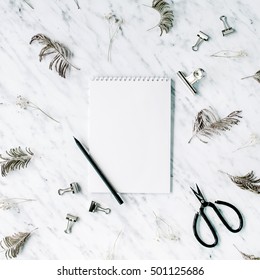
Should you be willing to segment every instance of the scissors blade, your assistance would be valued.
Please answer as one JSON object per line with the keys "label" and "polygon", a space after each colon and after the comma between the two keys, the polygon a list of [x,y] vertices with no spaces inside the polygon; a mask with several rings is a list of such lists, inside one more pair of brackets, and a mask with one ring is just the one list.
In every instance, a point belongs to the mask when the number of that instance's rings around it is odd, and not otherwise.
{"label": "scissors blade", "polygon": [[192,190],[194,194],[200,202],[202,204],[204,201],[205,203],[205,200],[197,184],[196,183],[197,191],[192,188],[190,189]]}

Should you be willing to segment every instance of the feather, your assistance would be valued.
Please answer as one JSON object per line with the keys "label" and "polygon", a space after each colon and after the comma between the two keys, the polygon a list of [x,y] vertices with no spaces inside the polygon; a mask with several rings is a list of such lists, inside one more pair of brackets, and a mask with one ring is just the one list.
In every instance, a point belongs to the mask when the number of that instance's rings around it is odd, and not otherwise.
{"label": "feather", "polygon": [[228,175],[228,176],[231,180],[234,183],[240,188],[246,190],[248,190],[254,193],[260,194],[260,179],[258,179],[255,175],[253,171],[252,171],[243,176],[233,176],[227,173],[223,172],[221,172]]}
{"label": "feather", "polygon": [[18,257],[17,256],[20,252],[25,243],[31,235],[32,231],[30,232],[20,232],[16,233],[11,236],[4,237],[0,243],[0,247],[5,251],[5,255],[6,259],[10,259]]}
{"label": "feather", "polygon": [[7,175],[8,172],[13,170],[22,168],[26,168],[31,159],[33,155],[32,150],[31,152],[30,148],[26,148],[24,152],[20,147],[16,148],[13,148],[8,151],[6,151],[7,157],[0,155],[0,159],[1,169],[1,173],[3,177]]}
{"label": "feather", "polygon": [[260,260],[260,257],[257,257],[253,255],[246,254],[242,252],[240,252],[244,259],[247,260]]}
{"label": "feather", "polygon": [[249,260],[260,260],[260,257],[257,257],[253,255],[246,254],[241,251],[234,245],[234,246],[242,256],[244,258],[242,259]]}
{"label": "feather", "polygon": [[226,117],[222,119],[219,119],[218,116],[211,111],[207,109],[203,109],[197,114],[193,127],[193,135],[189,141],[188,143],[190,143],[195,136],[201,141],[204,143],[208,143],[206,139],[211,138],[215,135],[220,135],[222,131],[226,131],[231,129],[232,126],[237,124],[240,122],[239,118],[243,118],[240,115],[242,111],[235,111],[231,113]]}
{"label": "feather", "polygon": [[158,26],[159,27],[161,32],[160,35],[160,37],[163,33],[164,30],[167,34],[173,26],[174,16],[173,12],[171,9],[170,5],[164,0],[153,0],[152,7],[154,9],[159,12],[161,18],[160,19],[159,23],[155,26],[149,29],[150,30]]}
{"label": "feather", "polygon": [[258,71],[253,75],[242,78],[242,80],[245,79],[250,78],[254,78],[259,84],[260,82],[260,70]]}
{"label": "feather", "polygon": [[62,44],[52,40],[46,36],[42,34],[38,34],[34,36],[33,36],[30,42],[30,44],[35,41],[37,41],[41,44],[45,45],[41,50],[39,56],[40,63],[44,57],[51,54],[55,54],[55,55],[49,65],[49,68],[51,71],[54,65],[55,70],[58,72],[61,77],[66,78],[66,74],[67,70],[71,67],[73,67],[78,70],[80,70],[80,69],[76,67],[69,62],[69,60],[72,56],[72,54],[70,50]]}

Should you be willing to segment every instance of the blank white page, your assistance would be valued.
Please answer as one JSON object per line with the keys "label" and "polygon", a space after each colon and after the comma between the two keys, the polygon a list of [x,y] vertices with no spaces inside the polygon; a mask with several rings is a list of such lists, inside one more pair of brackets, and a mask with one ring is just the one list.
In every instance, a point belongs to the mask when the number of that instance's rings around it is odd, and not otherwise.
{"label": "blank white page", "polygon": [[[171,83],[170,79],[164,78],[142,78],[142,80],[135,78],[98,78],[90,82],[89,123],[89,134],[88,145],[90,153],[104,174],[114,187],[119,193],[166,193],[170,192],[170,173],[171,101]],[[91,192],[110,192],[105,184],[93,168],[89,165],[89,188]]]}

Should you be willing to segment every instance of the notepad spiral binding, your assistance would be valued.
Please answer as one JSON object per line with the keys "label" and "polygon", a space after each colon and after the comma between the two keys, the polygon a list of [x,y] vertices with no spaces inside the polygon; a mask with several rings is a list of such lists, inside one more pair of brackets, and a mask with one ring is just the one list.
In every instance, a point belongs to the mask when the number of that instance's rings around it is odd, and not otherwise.
{"label": "notepad spiral binding", "polygon": [[116,76],[112,77],[108,76],[97,76],[99,77],[94,77],[90,80],[95,81],[163,81],[161,82],[170,80],[169,79],[168,77],[164,77],[148,76],[143,76],[145,77],[139,76],[132,76],[134,77],[128,76]]}

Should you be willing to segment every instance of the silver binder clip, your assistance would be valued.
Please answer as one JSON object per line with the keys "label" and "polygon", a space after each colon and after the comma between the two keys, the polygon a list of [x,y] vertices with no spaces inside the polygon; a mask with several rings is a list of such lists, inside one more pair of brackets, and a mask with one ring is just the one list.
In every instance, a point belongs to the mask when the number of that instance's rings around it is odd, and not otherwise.
{"label": "silver binder clip", "polygon": [[220,17],[220,20],[223,22],[224,26],[224,30],[222,30],[223,37],[224,36],[228,35],[230,34],[236,31],[234,30],[236,29],[234,29],[228,25],[227,19],[226,16],[224,16],[224,15]]}
{"label": "silver binder clip", "polygon": [[64,232],[68,234],[71,233],[71,229],[73,225],[78,219],[78,217],[70,214],[67,214],[66,218],[68,221],[66,230]]}
{"label": "silver binder clip", "polygon": [[61,195],[62,195],[67,192],[72,192],[74,194],[79,192],[80,191],[80,187],[78,183],[74,182],[72,183],[71,183],[69,188],[61,189],[58,190],[58,194]]}
{"label": "silver binder clip", "polygon": [[109,214],[111,211],[111,209],[107,208],[102,208],[99,203],[98,203],[94,201],[92,201],[90,205],[89,212],[94,212],[101,211],[107,213],[105,214]]}
{"label": "silver binder clip", "polygon": [[191,93],[195,95],[197,92],[197,91],[193,86],[194,82],[195,83],[204,77],[205,77],[206,73],[203,69],[199,68],[193,72],[188,76],[186,76],[180,71],[177,72],[178,77],[181,79],[181,80],[187,87],[191,92]]}
{"label": "silver binder clip", "polygon": [[193,47],[192,45],[192,50],[194,51],[198,51],[199,47],[199,46],[203,41],[207,41],[209,40],[209,36],[201,31],[199,31],[198,35],[197,33],[198,39],[195,45]]}

